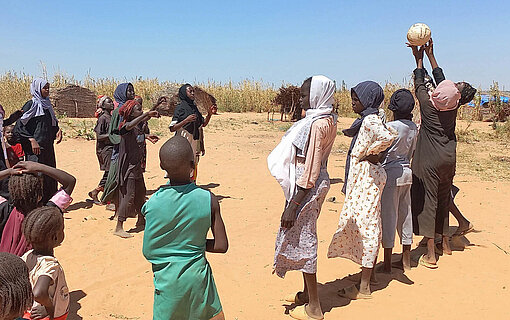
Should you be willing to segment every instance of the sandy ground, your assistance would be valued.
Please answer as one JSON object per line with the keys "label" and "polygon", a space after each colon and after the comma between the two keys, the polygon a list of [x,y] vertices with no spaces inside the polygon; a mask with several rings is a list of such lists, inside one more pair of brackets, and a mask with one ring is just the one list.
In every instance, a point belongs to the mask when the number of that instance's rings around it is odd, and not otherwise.
{"label": "sandy ground", "polygon": [[[346,137],[338,136],[329,161],[328,169],[333,182],[328,197],[336,197],[336,202],[325,202],[318,222],[319,246],[318,270],[319,294],[326,319],[480,319],[510,319],[510,312],[507,304],[510,300],[510,219],[507,208],[510,182],[481,181],[479,177],[461,174],[454,180],[461,190],[457,198],[457,204],[480,232],[469,234],[463,242],[468,244],[463,251],[456,251],[450,256],[439,258],[439,269],[433,270],[417,267],[404,274],[398,270],[390,276],[380,275],[372,300],[350,301],[336,296],[336,291],[353,283],[354,275],[360,272],[359,266],[345,259],[327,259],[326,251],[337,224],[343,200],[340,190],[344,173],[345,151],[349,141]],[[221,207],[230,242],[228,254],[208,254],[222,303],[227,319],[288,319],[288,305],[282,299],[285,295],[302,289],[301,273],[291,271],[284,280],[271,273],[274,250],[274,242],[283,206],[283,194],[278,184],[270,175],[266,166],[266,157],[282,136],[286,125],[267,123],[265,114],[222,114],[213,118],[210,127],[205,129],[207,153],[200,161],[198,183],[207,187],[221,199]],[[134,238],[125,240],[112,235],[114,222],[107,219],[112,213],[86,202],[87,192],[96,186],[101,176],[95,154],[95,141],[68,139],[56,147],[58,166],[76,176],[78,183],[73,194],[74,202],[66,215],[66,240],[56,251],[56,256],[63,266],[71,293],[71,310],[69,319],[151,319],[153,295],[152,272],[141,252],[143,234],[135,234]],[[148,146],[148,169],[145,179],[148,190],[153,190],[165,182],[159,165],[157,156],[160,143]],[[339,128],[347,127],[353,119],[340,119]],[[413,250],[413,258],[417,259],[421,251]],[[133,220],[127,222],[127,227],[135,226]]]}

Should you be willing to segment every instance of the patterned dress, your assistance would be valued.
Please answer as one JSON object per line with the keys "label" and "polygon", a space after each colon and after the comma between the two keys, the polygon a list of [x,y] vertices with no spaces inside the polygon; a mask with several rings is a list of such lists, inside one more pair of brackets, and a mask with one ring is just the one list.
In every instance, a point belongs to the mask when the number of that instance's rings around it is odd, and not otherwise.
{"label": "patterned dress", "polygon": [[330,182],[327,170],[327,160],[336,136],[336,124],[332,117],[317,120],[312,124],[307,152],[305,158],[298,158],[296,164],[296,184],[301,187],[310,190],[297,210],[297,218],[293,227],[289,229],[280,227],[276,240],[273,271],[279,276],[283,278],[287,271],[295,270],[307,273],[317,273],[317,251],[318,247],[317,232],[317,220],[323,203],[330,187]]}
{"label": "patterned dress", "polygon": [[338,228],[332,239],[328,252],[328,258],[340,257],[347,258],[367,268],[372,268],[378,252],[381,235],[380,200],[386,181],[386,174],[384,168],[379,164],[374,165],[368,161],[360,161],[360,159],[368,155],[377,154],[387,149],[396,137],[397,133],[394,129],[386,128],[378,116],[374,114],[366,116],[362,123],[356,143],[351,154],[351,163],[345,201],[340,216]]}

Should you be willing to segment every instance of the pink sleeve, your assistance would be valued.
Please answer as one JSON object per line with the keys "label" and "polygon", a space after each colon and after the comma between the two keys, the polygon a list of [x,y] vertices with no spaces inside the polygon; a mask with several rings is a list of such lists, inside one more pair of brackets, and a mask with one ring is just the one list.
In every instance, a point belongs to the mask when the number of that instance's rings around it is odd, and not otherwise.
{"label": "pink sleeve", "polygon": [[56,192],[50,200],[52,202],[58,207],[62,210],[65,210],[71,204],[73,200],[70,195],[69,195],[62,189],[60,189],[57,193]]}

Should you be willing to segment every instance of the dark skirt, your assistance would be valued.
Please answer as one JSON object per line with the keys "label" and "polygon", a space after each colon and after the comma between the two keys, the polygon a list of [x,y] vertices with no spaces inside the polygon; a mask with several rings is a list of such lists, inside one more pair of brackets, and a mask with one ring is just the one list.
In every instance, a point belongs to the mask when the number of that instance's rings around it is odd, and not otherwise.
{"label": "dark skirt", "polygon": [[113,146],[104,146],[106,147],[96,149],[96,153],[100,167],[101,172],[102,171],[109,171],[112,155],[113,150]]}
{"label": "dark skirt", "polygon": [[[41,147],[39,155],[35,155],[32,151],[30,142],[22,141],[22,145],[25,155],[25,160],[36,162],[47,165],[51,167],[56,168],[56,160],[54,148],[53,143],[47,146]],[[43,194],[42,203],[47,203],[57,191],[57,181],[50,177],[44,174],[43,179]]]}
{"label": "dark skirt", "polygon": [[124,221],[128,218],[132,218],[136,217],[141,213],[141,209],[145,201],[146,189],[143,177],[140,175],[130,174],[124,181],[123,185],[119,186],[119,204],[117,212],[118,217],[119,221]]}

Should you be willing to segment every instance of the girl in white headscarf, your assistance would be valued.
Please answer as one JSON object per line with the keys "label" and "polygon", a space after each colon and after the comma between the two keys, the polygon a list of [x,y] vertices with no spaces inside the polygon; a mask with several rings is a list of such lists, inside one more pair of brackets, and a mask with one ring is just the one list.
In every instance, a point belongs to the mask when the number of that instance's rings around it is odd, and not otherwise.
{"label": "girl in white headscarf", "polygon": [[305,80],[301,88],[301,107],[306,116],[291,127],[284,136],[279,144],[271,153],[268,158],[268,166],[271,173],[281,185],[286,199],[285,209],[282,215],[280,228],[277,236],[273,272],[283,278],[287,271],[295,270],[303,272],[304,284],[304,290],[286,297],[287,301],[300,305],[289,312],[291,316],[298,319],[322,319],[323,316],[317,292],[316,274],[317,270],[317,248],[318,244],[316,226],[322,204],[330,187],[330,182],[327,170],[327,162],[337,131],[336,123],[337,117],[333,112],[335,85],[333,81],[324,76],[315,76]]}
{"label": "girl in white headscarf", "polygon": [[[27,160],[41,163],[52,167],[56,167],[56,163],[54,147],[54,141],[60,143],[62,139],[62,133],[59,128],[57,119],[49,98],[49,92],[50,84],[45,80],[41,78],[35,78],[30,87],[30,92],[33,98],[25,103],[22,109],[23,114],[17,123],[14,131],[22,146]],[[57,182],[53,179],[45,175],[44,178],[44,188],[43,203],[48,202],[53,195],[57,192]]]}

